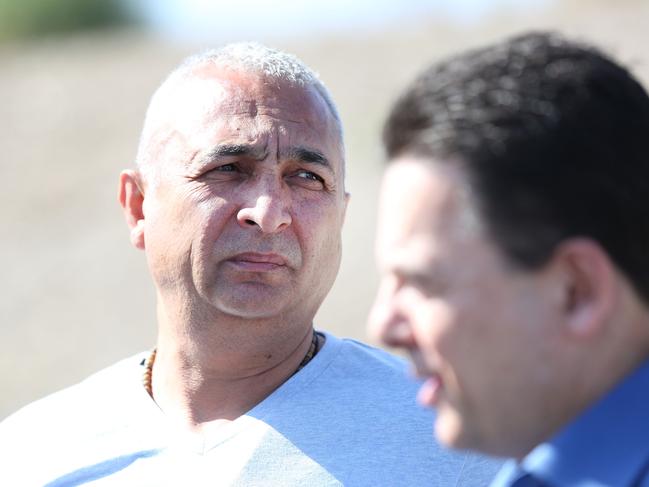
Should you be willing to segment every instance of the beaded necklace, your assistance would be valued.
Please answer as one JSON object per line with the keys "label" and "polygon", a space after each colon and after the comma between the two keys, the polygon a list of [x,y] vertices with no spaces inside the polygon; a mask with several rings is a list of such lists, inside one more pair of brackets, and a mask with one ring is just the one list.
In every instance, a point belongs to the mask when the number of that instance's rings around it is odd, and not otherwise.
{"label": "beaded necklace", "polygon": [[[144,363],[145,368],[142,379],[144,388],[151,397],[153,397],[152,388],[152,371],[157,352],[157,348],[154,348],[149,355]],[[295,375],[299,371],[310,362],[319,350],[319,340],[322,333],[314,331],[312,336],[312,340],[309,348],[306,354],[295,371],[291,376]]]}

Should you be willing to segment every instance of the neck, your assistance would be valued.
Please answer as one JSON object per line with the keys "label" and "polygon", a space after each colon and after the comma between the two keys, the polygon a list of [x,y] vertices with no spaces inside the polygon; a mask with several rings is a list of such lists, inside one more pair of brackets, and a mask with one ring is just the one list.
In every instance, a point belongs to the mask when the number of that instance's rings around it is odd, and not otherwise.
{"label": "neck", "polygon": [[224,317],[207,325],[203,324],[170,322],[165,314],[160,318],[160,332],[152,371],[151,392],[155,401],[170,419],[191,430],[200,431],[209,425],[234,420],[262,401],[296,372],[312,344],[313,331],[310,320],[297,325],[269,320],[244,320]]}
{"label": "neck", "polygon": [[597,335],[581,341],[572,341],[572,348],[558,351],[553,361],[556,376],[561,378],[560,389],[547,393],[546,397],[553,398],[544,409],[542,418],[527,420],[528,425],[544,425],[545,429],[540,429],[516,450],[493,453],[497,455],[517,457],[520,461],[536,446],[548,440],[582,414],[588,408],[601,399],[646,361],[649,360],[649,310],[643,302],[639,300],[626,284],[616,313]]}

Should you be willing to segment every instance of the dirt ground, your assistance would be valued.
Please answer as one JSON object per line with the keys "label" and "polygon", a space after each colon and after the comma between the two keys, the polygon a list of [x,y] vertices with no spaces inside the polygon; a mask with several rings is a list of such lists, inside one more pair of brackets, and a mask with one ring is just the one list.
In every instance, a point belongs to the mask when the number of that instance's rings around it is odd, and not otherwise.
{"label": "dirt ground", "polygon": [[[148,97],[164,76],[182,57],[202,46],[171,45],[137,32],[111,32],[21,45],[0,46],[0,91],[3,105],[0,120],[0,216],[2,223],[0,246],[4,277],[0,286],[0,418],[32,400],[77,381],[120,358],[153,345],[155,334],[154,295],[142,254],[131,247],[116,199],[117,176],[122,168],[131,166]],[[595,42],[629,65],[645,82],[649,81],[649,58],[644,46],[649,45],[649,2],[634,1],[618,2],[568,0],[548,9],[514,13],[502,11],[476,25],[454,26],[426,19],[380,32],[347,33],[291,42],[268,42],[300,56],[319,72],[338,103],[347,133],[348,188],[353,194],[344,231],[344,257],[338,280],[316,319],[317,327],[364,340],[366,315],[375,292],[377,276],[373,266],[373,241],[376,195],[382,169],[382,154],[378,135],[383,115],[401,87],[429,61],[470,46],[474,46],[532,28],[551,28]]]}

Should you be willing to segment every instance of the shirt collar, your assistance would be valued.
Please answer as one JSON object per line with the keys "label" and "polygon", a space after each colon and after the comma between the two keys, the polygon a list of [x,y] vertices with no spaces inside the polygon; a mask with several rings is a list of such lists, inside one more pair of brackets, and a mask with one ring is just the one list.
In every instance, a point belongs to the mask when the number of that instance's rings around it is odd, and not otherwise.
{"label": "shirt collar", "polygon": [[551,440],[536,447],[521,463],[522,468],[553,486],[576,485],[588,481],[588,485],[607,485],[630,486],[649,459],[649,359],[636,370],[564,428]]}

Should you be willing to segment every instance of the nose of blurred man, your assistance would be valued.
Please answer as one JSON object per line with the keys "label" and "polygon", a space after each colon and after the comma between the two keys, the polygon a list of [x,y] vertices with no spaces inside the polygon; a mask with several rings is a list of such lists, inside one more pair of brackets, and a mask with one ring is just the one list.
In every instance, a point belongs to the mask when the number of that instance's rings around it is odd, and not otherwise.
{"label": "nose of blurred man", "polygon": [[267,181],[259,182],[249,189],[245,195],[243,204],[237,213],[237,220],[242,227],[256,227],[263,233],[273,234],[283,231],[291,225],[292,221],[292,217],[290,211],[291,204],[289,196],[286,195],[280,183]]}

